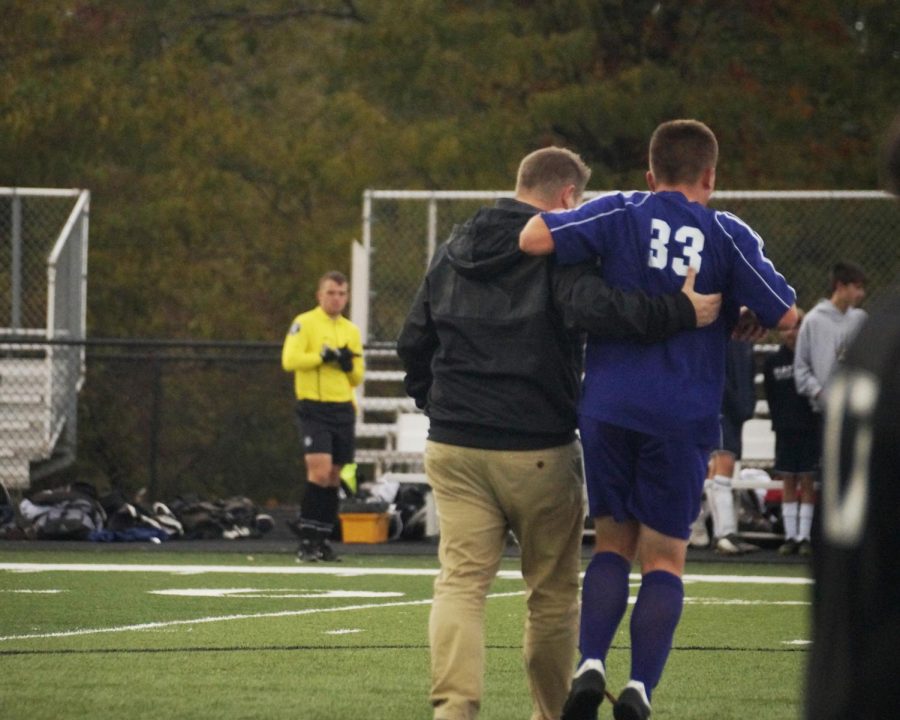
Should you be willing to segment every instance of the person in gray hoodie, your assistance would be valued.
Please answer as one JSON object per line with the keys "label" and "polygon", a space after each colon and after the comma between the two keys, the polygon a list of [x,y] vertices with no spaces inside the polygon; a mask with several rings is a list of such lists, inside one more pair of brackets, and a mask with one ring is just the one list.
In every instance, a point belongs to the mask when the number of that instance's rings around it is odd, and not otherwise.
{"label": "person in gray hoodie", "polygon": [[838,261],[831,270],[831,296],[821,300],[806,316],[801,325],[796,343],[794,363],[794,376],[797,389],[800,394],[808,397],[814,410],[820,413],[824,410],[827,393],[827,385],[837,366],[843,358],[849,345],[868,317],[865,311],[857,307],[865,297],[866,276],[862,268],[857,264],[847,261]]}

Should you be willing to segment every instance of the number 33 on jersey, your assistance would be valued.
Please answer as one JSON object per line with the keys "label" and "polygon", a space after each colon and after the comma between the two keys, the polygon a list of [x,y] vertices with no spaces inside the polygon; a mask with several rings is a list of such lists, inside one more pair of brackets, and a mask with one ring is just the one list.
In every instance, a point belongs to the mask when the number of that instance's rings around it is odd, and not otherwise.
{"label": "number 33 on jersey", "polygon": [[651,236],[649,258],[649,267],[663,269],[669,264],[669,246],[670,238],[681,247],[681,255],[672,257],[671,269],[679,276],[686,276],[688,268],[693,267],[698,274],[701,268],[702,260],[701,254],[705,243],[705,237],[702,231],[698,228],[690,226],[682,226],[677,229],[673,238],[671,226],[664,220],[654,217],[651,222]]}

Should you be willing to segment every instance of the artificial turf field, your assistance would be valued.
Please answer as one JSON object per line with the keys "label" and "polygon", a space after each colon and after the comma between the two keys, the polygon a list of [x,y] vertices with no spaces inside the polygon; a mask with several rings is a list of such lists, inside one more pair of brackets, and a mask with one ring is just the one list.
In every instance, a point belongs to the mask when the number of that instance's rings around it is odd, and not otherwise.
{"label": "artificial turf field", "polygon": [[[429,720],[427,624],[435,557],[349,556],[338,564],[299,565],[279,554],[191,553],[5,551],[0,545],[0,715],[4,720],[54,718],[293,718],[307,720]],[[803,565],[689,563],[685,581],[686,604],[665,674],[653,697],[653,720],[744,720],[749,717],[783,720],[800,718],[804,668],[808,652],[809,572]],[[487,675],[481,717],[485,720],[528,720],[531,710],[520,657],[525,595],[515,559],[506,559],[487,603]],[[616,693],[627,680],[629,640],[626,615],[608,659],[609,688]],[[610,705],[604,701],[598,717],[611,718]]]}

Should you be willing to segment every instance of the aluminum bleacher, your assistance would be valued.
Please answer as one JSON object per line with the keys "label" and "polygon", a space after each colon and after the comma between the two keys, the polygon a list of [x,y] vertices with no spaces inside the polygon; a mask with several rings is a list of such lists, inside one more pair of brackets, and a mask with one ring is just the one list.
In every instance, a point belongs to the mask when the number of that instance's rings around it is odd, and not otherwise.
{"label": "aluminum bleacher", "polygon": [[[403,393],[402,381],[404,376],[395,353],[383,347],[366,351],[367,369],[364,385],[359,396],[359,420],[356,427],[357,446],[355,457],[357,464],[368,469],[363,473],[375,482],[427,484],[424,468],[424,451],[428,428],[428,418],[416,408],[414,401]],[[434,536],[438,534],[437,516],[431,492],[425,492],[425,536]]]}

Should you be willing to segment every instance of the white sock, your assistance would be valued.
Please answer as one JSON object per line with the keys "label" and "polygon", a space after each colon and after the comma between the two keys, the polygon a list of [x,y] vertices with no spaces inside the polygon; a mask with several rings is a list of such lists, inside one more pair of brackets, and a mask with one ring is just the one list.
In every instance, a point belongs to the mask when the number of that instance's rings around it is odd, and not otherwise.
{"label": "white sock", "polygon": [[798,539],[798,502],[782,503],[782,515],[784,527],[784,536],[786,540],[794,539]]}
{"label": "white sock", "polygon": [[573,679],[580,677],[584,673],[590,670],[594,670],[600,673],[605,680],[606,677],[605,668],[602,660],[595,658],[585,658],[578,667],[573,675]]}
{"label": "white sock", "polygon": [[721,538],[736,532],[737,527],[735,513],[733,492],[731,488],[731,478],[717,474],[708,485],[707,494],[709,500],[713,520],[714,534],[716,538]]}
{"label": "white sock", "polygon": [[814,512],[814,503],[800,503],[799,510],[799,514],[798,531],[797,536],[798,540],[809,540],[811,535],[811,529]]}

